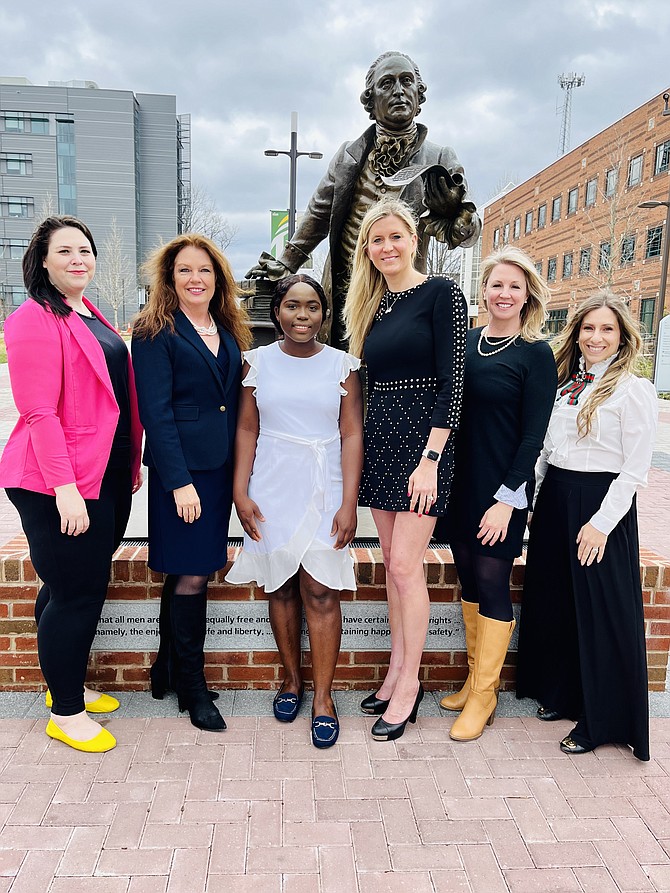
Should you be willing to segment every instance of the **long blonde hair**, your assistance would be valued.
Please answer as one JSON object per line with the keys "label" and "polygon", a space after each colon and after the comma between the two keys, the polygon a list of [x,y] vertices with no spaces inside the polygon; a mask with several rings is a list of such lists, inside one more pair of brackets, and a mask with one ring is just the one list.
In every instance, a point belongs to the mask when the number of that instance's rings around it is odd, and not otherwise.
{"label": "long blonde hair", "polygon": [[[362,221],[354,253],[351,278],[343,310],[346,336],[349,342],[349,351],[358,357],[362,357],[364,341],[371,328],[373,320],[387,286],[383,276],[372,263],[367,254],[368,241],[370,230],[375,223],[382,219],[393,216],[399,219],[411,235],[417,236],[417,224],[411,208],[406,203],[396,199],[383,199],[369,209]],[[416,253],[416,249],[412,257],[412,263]]]}
{"label": "long blonde hair", "polygon": [[174,286],[174,266],[176,257],[183,248],[191,247],[204,250],[210,257],[215,274],[215,290],[209,306],[211,316],[232,335],[241,351],[251,347],[252,336],[246,311],[240,307],[237,298],[242,293],[235,280],[229,263],[221,251],[212,240],[200,234],[188,233],[178,236],[154,251],[142,268],[149,281],[149,296],[146,304],[134,321],[133,334],[142,338],[153,338],[164,328],[174,331],[174,317],[179,308],[179,302]]}
{"label": "long blonde hair", "polygon": [[568,383],[573,373],[578,370],[581,353],[578,343],[579,334],[585,317],[590,312],[604,307],[610,309],[617,317],[620,333],[620,345],[618,353],[584,403],[577,416],[578,431],[581,437],[587,436],[591,431],[595,415],[599,406],[611,396],[624,376],[634,375],[642,346],[642,339],[638,328],[624,299],[608,289],[603,289],[587,298],[577,309],[553,344],[558,373],[558,381],[559,387]]}
{"label": "long blonde hair", "polygon": [[551,295],[550,289],[545,280],[538,272],[532,259],[527,253],[513,246],[504,246],[503,248],[491,254],[483,260],[481,265],[480,284],[482,299],[489,279],[495,266],[499,264],[510,264],[516,266],[523,272],[526,283],[528,295],[527,301],[521,309],[520,318],[521,325],[520,336],[526,343],[545,339],[543,330],[546,319],[546,307]]}

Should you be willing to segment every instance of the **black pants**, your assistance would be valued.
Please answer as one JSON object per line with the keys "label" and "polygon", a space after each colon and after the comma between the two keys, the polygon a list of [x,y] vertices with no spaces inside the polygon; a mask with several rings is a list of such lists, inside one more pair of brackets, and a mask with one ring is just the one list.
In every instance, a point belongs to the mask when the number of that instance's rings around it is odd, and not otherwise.
{"label": "black pants", "polygon": [[19,512],[23,529],[28,540],[32,564],[44,585],[40,593],[36,612],[38,651],[41,668],[53,698],[53,712],[58,715],[74,715],[84,710],[83,690],[90,650],[107,592],[112,556],[124,533],[131,507],[131,477],[129,469],[108,469],[103,479],[99,498],[86,500],[91,527],[77,537],[60,533],[61,521],[54,496],[17,488],[6,489],[7,495]]}

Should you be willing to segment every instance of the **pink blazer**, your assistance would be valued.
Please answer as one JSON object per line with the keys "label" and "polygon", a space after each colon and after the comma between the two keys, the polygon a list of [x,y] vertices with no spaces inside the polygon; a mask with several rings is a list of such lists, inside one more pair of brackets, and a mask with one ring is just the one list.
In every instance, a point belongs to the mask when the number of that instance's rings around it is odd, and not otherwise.
{"label": "pink blazer", "polygon": [[[29,298],[5,321],[5,335],[12,392],[20,417],[10,436],[0,461],[0,486],[21,488],[53,495],[55,487],[75,482],[83,498],[97,498],[110,453],[119,413],[102,348],[96,338],[75,312],[64,318],[56,316]],[[142,429],[140,424],[132,365],[129,354],[129,389],[131,416],[131,460],[132,480],[136,479],[140,464]],[[84,298],[86,306],[103,322],[113,329],[94,305]]]}

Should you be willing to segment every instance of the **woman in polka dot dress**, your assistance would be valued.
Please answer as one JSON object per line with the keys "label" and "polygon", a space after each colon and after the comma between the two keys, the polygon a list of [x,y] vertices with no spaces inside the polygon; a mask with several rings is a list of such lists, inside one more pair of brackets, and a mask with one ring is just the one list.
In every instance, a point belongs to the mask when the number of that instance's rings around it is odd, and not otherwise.
{"label": "woman in polka dot dress", "polygon": [[429,600],[423,572],[424,555],[438,517],[446,512],[453,469],[453,430],[457,427],[461,409],[467,320],[465,299],[455,282],[442,277],[428,277],[416,270],[413,263],[417,248],[416,224],[409,206],[397,200],[385,200],[372,207],[363,219],[354,257],[351,281],[344,312],[351,353],[363,357],[367,365],[368,405],[365,426],[364,468],[359,504],[370,507],[378,532],[385,565],[392,655],[386,677],[378,692],[361,703],[363,712],[380,715],[371,732],[378,741],[400,738],[408,721],[414,722],[424,692],[418,677],[429,617]]}

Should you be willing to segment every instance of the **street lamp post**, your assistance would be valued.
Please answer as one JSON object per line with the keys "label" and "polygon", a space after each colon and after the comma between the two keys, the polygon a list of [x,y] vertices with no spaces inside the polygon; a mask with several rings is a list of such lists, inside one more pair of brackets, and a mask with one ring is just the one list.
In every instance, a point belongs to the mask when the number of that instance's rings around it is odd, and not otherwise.
{"label": "street lamp post", "polygon": [[[665,306],[665,300],[670,251],[670,189],[667,201],[655,200],[646,201],[639,204],[638,208],[648,209],[666,206],[666,215],[663,240],[661,277],[658,302],[654,309],[654,318],[652,327],[654,338],[654,351],[652,359],[652,381],[654,381],[659,343],[659,332]],[[666,116],[670,115],[670,94],[664,93],[663,97],[665,105],[662,114]]]}
{"label": "street lamp post", "polygon": [[290,162],[289,207],[288,234],[289,241],[295,232],[296,224],[296,199],[297,177],[297,159],[301,156],[306,156],[313,159],[320,159],[324,156],[319,152],[302,152],[297,150],[297,112],[291,112],[291,141],[289,150],[273,150],[269,149],[265,150],[264,155],[274,157],[280,155],[288,155]]}

